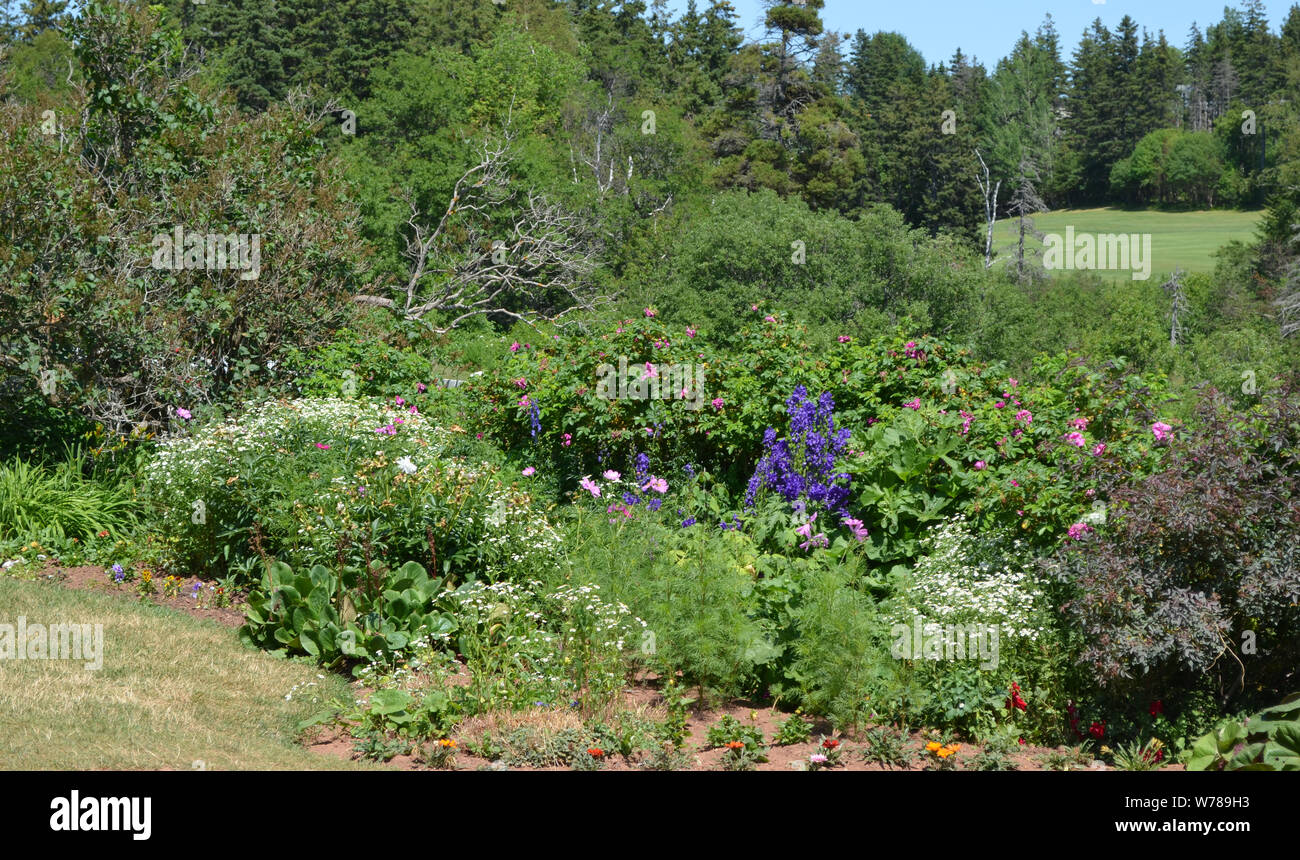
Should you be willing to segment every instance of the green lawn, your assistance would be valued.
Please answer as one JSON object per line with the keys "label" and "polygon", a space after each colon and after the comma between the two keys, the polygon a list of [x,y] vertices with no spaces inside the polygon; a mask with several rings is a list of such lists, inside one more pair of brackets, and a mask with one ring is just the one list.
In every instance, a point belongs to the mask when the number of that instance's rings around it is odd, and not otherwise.
{"label": "green lawn", "polygon": [[[1150,210],[1132,211],[1108,208],[1077,210],[1060,210],[1035,216],[1033,220],[1037,230],[1065,235],[1066,226],[1073,226],[1076,234],[1151,234],[1152,267],[1151,280],[1160,279],[1178,267],[1188,272],[1210,272],[1214,267],[1213,253],[1230,240],[1252,241],[1257,223],[1263,214],[1262,210],[1247,212],[1229,210],[1170,212]],[[1016,240],[1016,220],[999,220],[994,232],[994,247],[1002,260],[1011,253],[1004,247]],[[1129,279],[1133,274],[1128,271],[1098,271],[1104,277]]]}
{"label": "green lawn", "polygon": [[20,615],[28,624],[102,624],[102,669],[87,670],[84,661],[0,659],[0,769],[195,769],[198,761],[208,769],[309,769],[361,767],[342,760],[311,753],[295,741],[295,724],[322,709],[321,701],[350,693],[346,682],[308,665],[273,658],[239,644],[234,630],[163,608],[143,606],[119,597],[0,576],[0,622],[17,628]]}

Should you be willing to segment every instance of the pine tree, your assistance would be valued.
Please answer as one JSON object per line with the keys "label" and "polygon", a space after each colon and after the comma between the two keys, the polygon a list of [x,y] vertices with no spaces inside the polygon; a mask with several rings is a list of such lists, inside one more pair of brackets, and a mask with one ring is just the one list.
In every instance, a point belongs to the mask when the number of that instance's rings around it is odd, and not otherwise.
{"label": "pine tree", "polygon": [[60,29],[68,24],[71,16],[67,12],[68,0],[24,0],[20,9],[24,22],[18,31],[25,41],[29,41],[42,32],[48,29]]}

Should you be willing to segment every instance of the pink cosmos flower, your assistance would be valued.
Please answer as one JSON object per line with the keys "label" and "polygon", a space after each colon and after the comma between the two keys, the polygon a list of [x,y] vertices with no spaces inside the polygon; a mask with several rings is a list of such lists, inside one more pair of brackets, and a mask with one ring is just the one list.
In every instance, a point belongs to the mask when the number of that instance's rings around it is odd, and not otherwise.
{"label": "pink cosmos flower", "polygon": [[666,479],[652,476],[641,488],[644,491],[653,490],[661,494],[667,492],[668,486]]}
{"label": "pink cosmos flower", "polygon": [[1072,432],[1065,435],[1064,439],[1070,444],[1080,448],[1085,447],[1086,441],[1082,434],[1076,432]]}
{"label": "pink cosmos flower", "polygon": [[1170,432],[1173,428],[1166,423],[1157,421],[1151,428],[1156,441],[1162,441],[1170,436]]}
{"label": "pink cosmos flower", "polygon": [[606,470],[603,474],[604,479],[608,481],[616,481],[620,480],[621,475],[618,471],[612,470]]}
{"label": "pink cosmos flower", "polygon": [[594,497],[601,497],[601,492],[600,487],[593,482],[589,477],[584,477],[580,482],[580,487],[586,490]]}
{"label": "pink cosmos flower", "polygon": [[188,410],[183,408],[176,408],[176,415],[180,418],[184,420],[188,420],[192,417],[192,413]]}
{"label": "pink cosmos flower", "polygon": [[532,476],[536,471],[534,467],[529,466],[522,470],[522,475],[526,477]]}

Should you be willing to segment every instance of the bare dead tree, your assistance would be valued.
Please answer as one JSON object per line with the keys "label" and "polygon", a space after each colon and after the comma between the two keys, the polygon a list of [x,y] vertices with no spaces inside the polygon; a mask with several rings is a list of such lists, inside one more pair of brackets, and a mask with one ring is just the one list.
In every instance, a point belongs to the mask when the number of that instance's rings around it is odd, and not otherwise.
{"label": "bare dead tree", "polygon": [[405,284],[397,289],[397,299],[371,295],[354,295],[354,302],[393,309],[409,320],[427,322],[436,313],[443,321],[440,327],[430,324],[430,329],[443,334],[475,315],[504,316],[532,324],[540,320],[555,322],[574,311],[587,310],[611,300],[591,284],[590,276],[595,267],[600,245],[586,221],[536,192],[515,190],[510,169],[513,137],[508,125],[499,138],[483,141],[477,163],[467,169],[454,184],[450,200],[436,224],[431,225],[409,194],[403,196],[410,210],[405,252],[409,269]]}
{"label": "bare dead tree", "polygon": [[1176,268],[1169,280],[1162,284],[1162,289],[1171,297],[1170,325],[1170,346],[1177,346],[1183,334],[1182,318],[1186,316],[1189,308],[1182,279],[1184,274],[1181,269]]}
{"label": "bare dead tree", "polygon": [[599,194],[603,196],[615,188],[617,178],[622,179],[621,193],[625,195],[629,193],[634,170],[634,162],[632,154],[627,154],[625,176],[621,167],[622,155],[614,130],[622,118],[614,102],[613,86],[607,90],[607,103],[598,111],[587,110],[578,122],[579,136],[590,143],[590,150],[585,150],[579,155],[570,144],[570,157],[575,184],[578,180],[577,160],[581,160],[594,179]]}
{"label": "bare dead tree", "polygon": [[[1277,306],[1282,338],[1288,337],[1300,330],[1300,256],[1288,263],[1285,275],[1283,294],[1273,303]],[[1292,243],[1300,241],[1300,223],[1292,225],[1293,232]]]}
{"label": "bare dead tree", "polygon": [[1026,238],[1032,236],[1040,240],[1046,235],[1035,228],[1032,217],[1036,213],[1047,211],[1048,208],[1036,190],[1035,183],[1041,179],[1038,168],[1031,156],[1023,156],[1018,164],[1015,190],[1009,199],[1008,213],[1017,219],[1017,241],[1009,247],[1015,249],[1014,256],[1017,279],[1023,282],[1031,276],[1031,271],[1026,261],[1041,252],[1027,246]]}
{"label": "bare dead tree", "polygon": [[989,169],[977,148],[975,153],[983,173],[982,179],[977,172],[976,178],[984,198],[984,205],[987,228],[985,246],[985,268],[989,269],[992,265],[993,249],[993,233],[997,218],[997,200],[1002,180],[992,183]]}

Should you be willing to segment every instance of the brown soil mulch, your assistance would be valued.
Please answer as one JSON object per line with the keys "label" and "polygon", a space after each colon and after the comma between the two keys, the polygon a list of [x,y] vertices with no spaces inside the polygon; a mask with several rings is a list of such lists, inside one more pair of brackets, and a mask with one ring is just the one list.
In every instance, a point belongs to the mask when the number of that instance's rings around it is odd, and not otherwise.
{"label": "brown soil mulch", "polygon": [[[165,597],[161,590],[160,579],[155,581],[157,591],[148,597],[148,602],[176,610],[195,617],[209,619],[228,627],[240,627],[244,622],[244,614],[237,606],[242,602],[242,595],[234,595],[232,601],[235,606],[200,608],[190,595],[195,584],[199,585],[204,595],[205,606],[209,605],[211,600],[208,583],[195,577],[189,577],[183,581],[179,597]],[[59,567],[48,566],[38,573],[39,581],[57,583],[67,587],[115,594],[143,602],[145,598],[140,595],[136,582],[115,583],[105,568],[98,566]]]}

